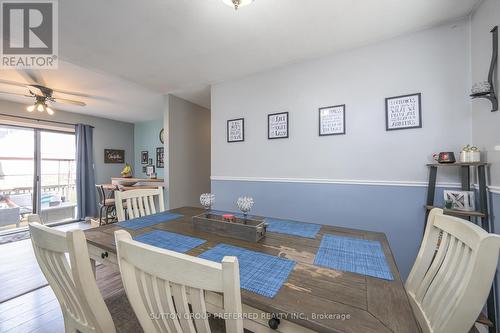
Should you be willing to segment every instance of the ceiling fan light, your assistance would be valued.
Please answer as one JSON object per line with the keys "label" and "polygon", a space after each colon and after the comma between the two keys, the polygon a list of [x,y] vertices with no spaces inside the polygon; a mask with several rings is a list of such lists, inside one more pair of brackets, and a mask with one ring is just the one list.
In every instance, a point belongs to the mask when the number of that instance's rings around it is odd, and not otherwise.
{"label": "ceiling fan light", "polygon": [[29,112],[33,112],[35,109],[35,105],[31,105],[29,106],[25,109]]}
{"label": "ceiling fan light", "polygon": [[38,103],[37,106],[37,111],[42,112],[46,109],[45,108],[43,104],[42,103]]}
{"label": "ceiling fan light", "polygon": [[53,115],[54,113],[54,112],[50,107],[46,107],[46,110],[49,115]]}
{"label": "ceiling fan light", "polygon": [[248,5],[255,1],[253,0],[222,0],[225,4],[231,7],[232,7],[236,10],[240,8]]}

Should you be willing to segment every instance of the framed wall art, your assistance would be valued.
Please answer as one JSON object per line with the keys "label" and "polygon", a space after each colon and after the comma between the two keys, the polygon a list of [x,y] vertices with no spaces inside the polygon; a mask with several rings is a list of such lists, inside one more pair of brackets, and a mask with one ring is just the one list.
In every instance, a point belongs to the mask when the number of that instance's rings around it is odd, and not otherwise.
{"label": "framed wall art", "polygon": [[148,162],[149,155],[148,151],[141,151],[141,164],[145,165],[149,163]]}
{"label": "framed wall art", "polygon": [[460,191],[444,190],[444,196],[445,206],[447,202],[451,205],[451,209],[454,209],[464,211],[475,211],[475,195],[473,191]]}
{"label": "framed wall art", "polygon": [[146,166],[146,173],[148,177],[152,176],[155,172],[155,166],[153,165],[150,165]]}
{"label": "framed wall art", "polygon": [[422,128],[422,122],[421,93],[391,97],[385,99],[386,125],[386,131],[416,128]]}
{"label": "framed wall art", "polygon": [[345,104],[339,105],[319,108],[319,136],[342,135],[346,133],[345,110]]}
{"label": "framed wall art", "polygon": [[244,140],[244,118],[237,118],[239,119],[235,119],[227,120],[227,141],[228,143],[239,142],[243,142]]}
{"label": "framed wall art", "polygon": [[268,114],[268,139],[274,139],[289,138],[289,112],[283,112],[281,113]]}
{"label": "framed wall art", "polygon": [[109,164],[120,164],[125,163],[125,150],[111,149],[104,149],[104,163]]}
{"label": "framed wall art", "polygon": [[164,147],[160,147],[156,148],[156,167],[159,168],[164,168]]}

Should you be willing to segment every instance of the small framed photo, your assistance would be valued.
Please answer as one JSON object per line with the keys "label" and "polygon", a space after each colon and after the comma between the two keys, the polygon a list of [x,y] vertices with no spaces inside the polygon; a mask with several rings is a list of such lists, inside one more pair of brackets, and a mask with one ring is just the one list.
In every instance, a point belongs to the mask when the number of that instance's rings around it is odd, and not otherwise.
{"label": "small framed photo", "polygon": [[142,172],[145,173],[147,172],[147,167],[145,166],[142,167]]}
{"label": "small framed photo", "polygon": [[444,193],[445,209],[447,205],[450,205],[452,209],[464,211],[475,211],[475,195],[473,191],[457,191],[445,190]]}
{"label": "small framed photo", "polygon": [[160,147],[156,148],[156,167],[159,168],[164,168],[164,147]]}
{"label": "small framed photo", "polygon": [[146,172],[147,176],[150,176],[154,174],[155,172],[155,166],[153,165],[149,165],[147,166],[146,167]]}
{"label": "small framed photo", "polygon": [[148,161],[149,155],[148,151],[142,151],[141,154],[141,164],[148,164]]}
{"label": "small framed photo", "polygon": [[153,160],[154,159],[150,158],[148,160],[148,165],[153,165]]}
{"label": "small framed photo", "polygon": [[346,133],[345,110],[345,104],[341,105],[333,106],[319,108],[319,136],[342,135]]}
{"label": "small framed photo", "polygon": [[386,131],[416,128],[422,128],[421,93],[385,98],[386,124]]}
{"label": "small framed photo", "polygon": [[289,112],[281,112],[283,113],[268,114],[268,139],[274,139],[289,138]]}
{"label": "small framed photo", "polygon": [[239,119],[235,119],[227,120],[227,141],[228,143],[239,142],[243,142],[244,140],[244,118],[237,118]]}

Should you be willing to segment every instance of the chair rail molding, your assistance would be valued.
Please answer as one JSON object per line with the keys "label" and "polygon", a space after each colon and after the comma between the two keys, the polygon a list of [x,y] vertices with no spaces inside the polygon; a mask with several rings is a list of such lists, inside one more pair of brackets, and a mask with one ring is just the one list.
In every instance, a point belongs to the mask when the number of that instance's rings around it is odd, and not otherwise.
{"label": "chair rail molding", "polygon": [[[224,176],[211,176],[211,181],[234,181],[257,182],[295,183],[304,183],[327,184],[363,185],[378,186],[388,186],[411,187],[427,187],[428,183],[425,181],[403,181],[381,180],[363,180],[341,179],[328,179],[306,178],[280,178],[258,177],[246,177]],[[450,182],[442,182],[437,184],[437,187],[455,188],[459,188],[462,186],[458,183]],[[500,188],[498,188],[499,192]]]}

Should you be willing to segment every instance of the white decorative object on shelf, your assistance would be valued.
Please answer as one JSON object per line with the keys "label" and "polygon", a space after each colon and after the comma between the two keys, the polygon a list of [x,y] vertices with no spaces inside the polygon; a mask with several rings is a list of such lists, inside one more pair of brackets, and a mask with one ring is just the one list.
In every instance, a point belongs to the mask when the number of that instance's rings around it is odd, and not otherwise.
{"label": "white decorative object on shelf", "polygon": [[475,211],[475,195],[473,191],[456,191],[444,190],[444,201],[451,202],[451,209],[459,210],[464,211]]}
{"label": "white decorative object on shelf", "polygon": [[471,91],[472,94],[484,93],[492,91],[491,90],[491,86],[489,82],[487,81],[482,81],[484,82],[480,82],[473,84]]}
{"label": "white decorative object on shelf", "polygon": [[211,193],[203,193],[200,197],[200,202],[203,207],[207,210],[207,215],[213,205],[215,201],[215,195]]}
{"label": "white decorative object on shelf", "polygon": [[243,212],[245,220],[247,219],[247,215],[248,213],[251,209],[253,207],[254,201],[252,197],[240,197],[239,199],[238,197],[237,204],[238,208]]}
{"label": "white decorative object on shelf", "polygon": [[460,155],[460,162],[465,163],[475,163],[480,162],[481,159],[479,147],[468,145],[464,147],[463,147],[461,152]]}

